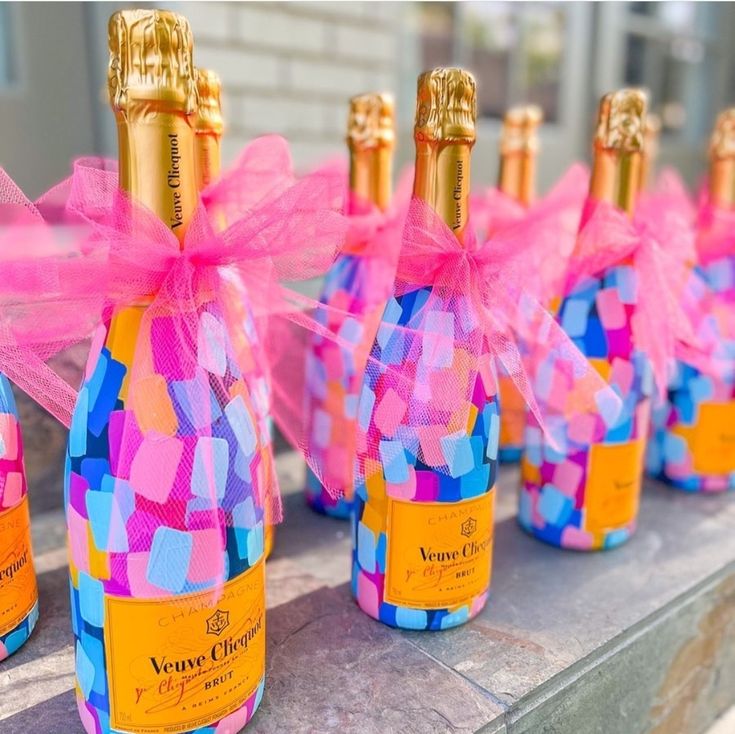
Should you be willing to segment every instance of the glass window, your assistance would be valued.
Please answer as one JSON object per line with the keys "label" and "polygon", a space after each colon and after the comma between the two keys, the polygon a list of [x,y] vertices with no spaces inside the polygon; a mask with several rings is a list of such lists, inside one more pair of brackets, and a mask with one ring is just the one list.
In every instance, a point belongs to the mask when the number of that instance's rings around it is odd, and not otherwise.
{"label": "glass window", "polygon": [[562,3],[469,2],[465,3],[419,3],[421,58],[424,68],[453,64],[463,65],[471,69],[482,83],[478,85],[478,112],[481,117],[499,118],[512,104],[535,103],[543,108],[546,121],[557,121],[566,19]]}
{"label": "glass window", "polygon": [[693,140],[706,136],[714,114],[719,53],[717,37],[712,30],[717,28],[720,10],[715,3],[683,2],[630,2],[625,21],[625,39],[624,84],[645,87],[650,91],[651,109],[661,115],[664,135],[682,137]]}
{"label": "glass window", "polygon": [[15,57],[12,46],[13,37],[11,25],[12,21],[11,12],[11,8],[5,3],[0,3],[0,88],[11,86],[16,80],[14,61]]}

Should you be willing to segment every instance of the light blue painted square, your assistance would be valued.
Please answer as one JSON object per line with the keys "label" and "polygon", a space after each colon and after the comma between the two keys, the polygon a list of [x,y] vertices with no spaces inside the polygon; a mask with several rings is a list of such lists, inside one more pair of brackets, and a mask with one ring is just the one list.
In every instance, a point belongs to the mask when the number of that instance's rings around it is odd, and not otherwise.
{"label": "light blue painted square", "polygon": [[225,415],[232,429],[239,446],[242,451],[246,456],[250,456],[254,453],[257,443],[257,435],[253,421],[249,411],[241,395],[237,395],[234,399],[229,402],[225,408]]}
{"label": "light blue painted square", "polygon": [[128,538],[125,526],[115,497],[112,493],[97,491],[89,491],[85,497],[85,503],[95,546],[100,550],[108,552],[128,552]]}
{"label": "light blue painted square", "polygon": [[561,325],[563,330],[571,337],[583,337],[587,328],[587,321],[590,308],[590,304],[583,300],[573,298],[566,301],[564,306]]}
{"label": "light blue painted square", "polygon": [[490,475],[490,464],[483,464],[478,467],[468,472],[461,477],[460,482],[460,493],[463,499],[475,497],[482,495],[488,490]]}
{"label": "light blue painted square", "polygon": [[344,412],[346,418],[352,420],[356,418],[358,407],[358,396],[354,394],[346,394],[344,400]]}
{"label": "light blue painted square", "polygon": [[565,525],[571,516],[573,509],[573,503],[571,499],[563,494],[552,485],[547,483],[542,488],[538,504],[538,510],[541,516],[550,524],[557,527]]}
{"label": "light blue painted square", "polygon": [[714,387],[712,378],[704,375],[697,375],[699,376],[689,379],[689,389],[695,403],[697,403],[711,399],[714,393]]}
{"label": "light blue painted square", "polygon": [[520,523],[525,527],[531,527],[533,514],[532,495],[528,492],[519,492],[518,518]]}
{"label": "light blue painted square", "polygon": [[214,500],[224,497],[227,480],[229,461],[229,447],[226,439],[203,436],[197,439],[195,448],[194,459],[190,483],[192,494]]}
{"label": "light blue painted square", "polygon": [[258,521],[255,505],[252,497],[247,497],[244,501],[236,505],[232,510],[233,526],[248,529],[252,529],[257,525]]}
{"label": "light blue painted square", "polygon": [[403,447],[400,441],[381,440],[379,446],[379,451],[385,479],[389,482],[395,484],[400,484],[405,482],[409,479],[408,465]]}
{"label": "light blue painted square", "polygon": [[374,573],[376,569],[376,546],[375,537],[372,531],[362,523],[359,523],[357,530],[358,537],[357,542],[357,557],[359,565],[368,573]]}
{"label": "light blue painted square", "polygon": [[252,483],[252,477],[251,464],[253,457],[244,455],[243,452],[238,450],[235,454],[233,466],[235,474],[241,479],[249,485]]}
{"label": "light blue painted square", "polygon": [[80,613],[84,621],[93,626],[102,628],[104,621],[104,588],[102,582],[94,578],[85,572],[80,570],[78,573],[78,591],[79,597]]}
{"label": "light blue painted square", "polygon": [[469,606],[463,606],[453,612],[445,615],[441,618],[440,624],[442,629],[448,629],[462,624],[467,621],[469,614]]}
{"label": "light blue painted square", "polygon": [[264,550],[264,532],[263,523],[261,522],[256,525],[248,534],[247,543],[247,555],[248,563],[251,567],[262,557]]}
{"label": "light blue painted square", "polygon": [[83,649],[88,659],[92,663],[94,670],[94,678],[92,688],[95,692],[101,695],[105,695],[106,689],[106,681],[104,655],[104,650],[102,642],[97,638],[90,635],[82,631],[80,641]]}
{"label": "light blue painted square", "polygon": [[497,459],[499,440],[500,418],[496,412],[489,415],[488,436],[488,441],[486,449],[486,456],[489,460],[493,461]]}
{"label": "light blue painted square", "polygon": [[89,396],[89,404],[95,405],[99,395],[100,389],[102,386],[109,362],[109,360],[103,351],[101,352],[92,375],[85,385]]}
{"label": "light blue painted square", "polygon": [[451,477],[456,478],[461,476],[471,471],[474,466],[474,460],[471,443],[469,438],[464,432],[460,431],[441,438],[440,442],[442,449],[442,453],[445,459]]}
{"label": "light blue painted square", "polygon": [[681,437],[670,433],[666,433],[664,438],[663,449],[664,456],[668,462],[676,463],[680,463],[685,459],[687,452],[687,442]]}
{"label": "light blue painted square", "polygon": [[4,645],[9,656],[14,653],[24,644],[28,637],[28,633],[24,624],[22,627],[8,634],[4,641]]}
{"label": "light blue painted square", "polygon": [[146,575],[148,582],[163,589],[176,593],[180,592],[185,585],[190,563],[193,545],[193,539],[190,533],[177,530],[164,526],[159,526],[154,534]]}
{"label": "light blue painted square", "polygon": [[631,266],[620,266],[615,270],[617,287],[620,300],[623,304],[633,305],[637,302],[638,292],[638,277],[636,271]]}
{"label": "light blue painted square", "polygon": [[205,311],[200,316],[197,339],[197,355],[200,366],[221,377],[226,373],[227,363],[225,345],[225,328],[223,323],[211,313]]}
{"label": "light blue painted square", "polygon": [[379,572],[384,574],[386,569],[386,561],[387,539],[385,533],[381,532],[378,538],[378,542],[376,552],[376,560]]}
{"label": "light blue painted square", "polygon": [[86,454],[87,444],[87,422],[89,410],[89,394],[85,386],[80,391],[78,397],[70,427],[68,444],[70,457],[80,457]]}
{"label": "light blue painted square", "polygon": [[80,688],[84,695],[85,699],[89,697],[93,689],[95,676],[95,669],[93,664],[82,647],[81,642],[77,641],[76,647],[75,664],[76,677]]}
{"label": "light blue painted square", "polygon": [[363,328],[361,322],[352,317],[346,317],[339,330],[338,335],[341,339],[352,344],[359,344],[363,335]]}
{"label": "light blue painted square", "polygon": [[412,629],[421,630],[425,629],[428,623],[428,616],[426,612],[422,610],[411,609],[403,607],[397,606],[395,614],[396,618],[396,624],[400,627],[406,629]]}
{"label": "light blue painted square", "polygon": [[376,397],[374,393],[367,384],[363,384],[360,397],[358,409],[358,421],[361,428],[366,431],[368,430],[372,413],[374,408]]}

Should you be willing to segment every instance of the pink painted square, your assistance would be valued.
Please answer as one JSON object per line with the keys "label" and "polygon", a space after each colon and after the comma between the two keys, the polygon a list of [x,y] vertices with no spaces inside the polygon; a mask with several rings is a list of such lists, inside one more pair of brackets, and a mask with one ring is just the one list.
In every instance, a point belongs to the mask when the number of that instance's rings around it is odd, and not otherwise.
{"label": "pink painted square", "polygon": [[618,358],[614,358],[611,365],[610,384],[618,385],[623,395],[628,395],[632,387],[635,376],[635,370],[633,365],[630,361]]}
{"label": "pink painted square", "polygon": [[556,466],[553,473],[553,484],[564,494],[570,497],[575,496],[583,476],[583,468],[578,464],[571,461],[564,461]]}
{"label": "pink painted square", "polygon": [[419,427],[417,429],[423,461],[430,466],[444,466],[445,460],[440,441],[447,433],[447,429],[443,426],[432,425]]}
{"label": "pink painted square", "polygon": [[6,474],[5,483],[2,494],[2,505],[6,508],[12,507],[18,504],[23,496],[24,484],[24,478],[21,472],[13,471]]}
{"label": "pink painted square", "polygon": [[147,572],[150,554],[149,552],[136,552],[127,554],[127,574],[130,586],[131,596],[136,597],[149,598],[153,598],[165,596],[170,596],[170,592],[148,582],[147,577]]}
{"label": "pink painted square", "polygon": [[0,435],[4,449],[0,458],[1,459],[12,461],[16,460],[18,456],[18,424],[16,418],[12,414],[6,413],[0,413]]}
{"label": "pink painted square", "polygon": [[130,483],[135,492],[150,500],[161,504],[166,501],[172,489],[183,448],[181,441],[175,438],[155,436],[149,436],[144,438],[132,462],[130,476]]}
{"label": "pink painted square", "polygon": [[224,579],[224,562],[222,538],[222,532],[218,529],[207,529],[190,531],[193,541],[192,553],[187,578],[191,583],[219,582]]}
{"label": "pink painted square", "polygon": [[373,421],[377,428],[386,436],[393,437],[398,427],[405,416],[407,405],[397,392],[390,388],[382,396],[373,416]]}
{"label": "pink painted square", "polygon": [[587,414],[574,417],[570,421],[568,431],[568,436],[570,440],[577,444],[584,445],[591,443],[595,436],[595,430],[597,419],[595,415]]}
{"label": "pink painted square", "polygon": [[561,542],[564,547],[574,548],[582,550],[592,549],[594,540],[592,534],[568,524],[564,529],[561,536]]}
{"label": "pink painted square", "polygon": [[386,482],[386,494],[392,498],[401,499],[413,499],[416,494],[416,472],[414,466],[408,466],[408,478],[405,482],[397,483]]}
{"label": "pink painted square", "polygon": [[378,590],[375,585],[364,573],[359,572],[357,582],[357,596],[360,607],[369,615],[377,618],[379,615],[379,607]]}
{"label": "pink painted square", "polygon": [[618,292],[616,288],[605,288],[598,292],[596,298],[597,309],[603,326],[606,330],[615,330],[624,328],[626,323],[626,315],[624,307],[619,298]]}
{"label": "pink painted square", "polygon": [[78,513],[72,506],[67,506],[67,520],[69,544],[69,551],[74,565],[80,570],[89,573],[89,556],[88,525],[87,520]]}

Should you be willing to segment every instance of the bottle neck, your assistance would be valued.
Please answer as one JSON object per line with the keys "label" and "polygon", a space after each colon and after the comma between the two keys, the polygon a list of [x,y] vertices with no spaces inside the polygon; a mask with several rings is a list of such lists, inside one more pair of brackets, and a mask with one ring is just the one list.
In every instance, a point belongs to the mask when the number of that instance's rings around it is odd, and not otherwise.
{"label": "bottle neck", "polygon": [[197,186],[194,156],[194,133],[188,117],[183,112],[158,110],[153,114],[144,114],[151,109],[147,104],[138,114],[118,114],[119,170],[119,182],[122,189],[130,194],[133,199],[154,212],[168,227],[182,243],[197,203]]}
{"label": "bottle neck", "polygon": [[453,231],[460,243],[464,243],[468,232],[471,154],[472,142],[416,141],[416,162],[413,194],[429,205]]}
{"label": "bottle neck", "polygon": [[197,132],[195,135],[195,162],[197,189],[201,191],[207,187],[211,182],[218,178],[221,170],[221,136],[215,133],[203,132]]}
{"label": "bottle neck", "polygon": [[723,209],[731,209],[735,208],[735,158],[721,158],[711,160],[709,174],[709,187],[710,199],[713,205]]}
{"label": "bottle neck", "polygon": [[640,179],[641,156],[640,152],[625,152],[607,149],[595,149],[590,185],[590,196],[593,200],[607,202],[625,211],[629,216],[633,216]]}
{"label": "bottle neck", "polygon": [[526,207],[530,206],[535,197],[536,173],[536,157],[532,151],[501,154],[498,182],[498,188],[504,193]]}
{"label": "bottle neck", "polygon": [[354,214],[360,213],[366,203],[374,205],[382,211],[386,210],[390,203],[392,195],[392,168],[393,152],[391,148],[386,146],[361,150],[350,150],[349,178],[350,190],[349,213]]}

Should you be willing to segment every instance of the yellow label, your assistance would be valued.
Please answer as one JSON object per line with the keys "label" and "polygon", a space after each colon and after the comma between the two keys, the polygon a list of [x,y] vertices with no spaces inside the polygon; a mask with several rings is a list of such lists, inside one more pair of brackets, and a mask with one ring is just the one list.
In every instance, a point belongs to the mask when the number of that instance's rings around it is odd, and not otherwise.
{"label": "yellow label", "polygon": [[160,600],[105,596],[105,644],[111,702],[111,725],[113,729],[140,734],[173,734],[190,731],[217,721],[239,708],[256,689],[265,672],[265,622],[264,567],[263,562],[225,584],[220,592],[205,592]]}
{"label": "yellow label", "polygon": [[493,533],[494,491],[490,491],[477,498],[455,503],[413,502],[389,499],[387,554],[384,599],[391,604],[421,609],[452,608],[463,604],[487,590],[490,581]]}
{"label": "yellow label", "polygon": [[36,579],[32,559],[28,497],[24,497],[18,505],[0,514],[0,635],[4,635],[19,625],[31,611],[38,598]]}
{"label": "yellow label", "polygon": [[620,444],[593,444],[590,449],[588,465],[585,499],[586,514],[585,529],[590,532],[600,532],[625,526],[636,517],[639,504],[643,465],[644,439]]}
{"label": "yellow label", "polygon": [[508,446],[522,446],[524,442],[524,434],[526,422],[526,403],[511,378],[502,375],[499,380],[500,416],[501,420],[499,442],[501,447]]}
{"label": "yellow label", "polygon": [[693,438],[691,448],[693,459],[693,467],[696,473],[712,475],[726,475],[735,471],[735,400],[727,403],[719,403],[705,402],[700,405],[697,423],[693,432]]}

